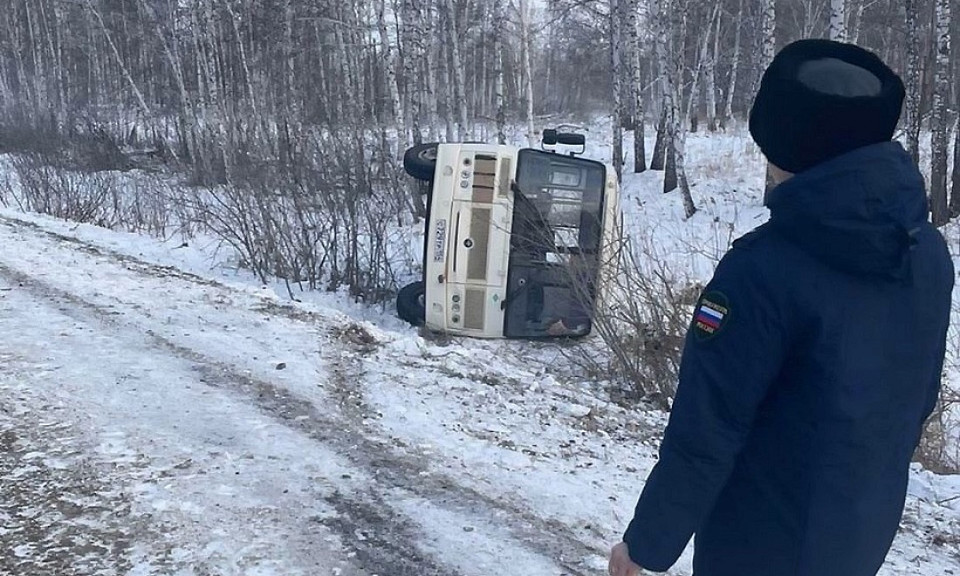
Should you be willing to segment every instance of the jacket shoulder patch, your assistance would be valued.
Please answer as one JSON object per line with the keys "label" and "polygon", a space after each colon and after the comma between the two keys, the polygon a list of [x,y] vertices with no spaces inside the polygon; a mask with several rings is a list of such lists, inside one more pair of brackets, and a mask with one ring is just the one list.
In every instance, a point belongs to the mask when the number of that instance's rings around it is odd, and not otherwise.
{"label": "jacket shoulder patch", "polygon": [[693,328],[695,336],[700,340],[705,340],[715,337],[721,331],[728,321],[731,312],[728,298],[720,291],[711,291],[701,297],[697,305],[694,316]]}

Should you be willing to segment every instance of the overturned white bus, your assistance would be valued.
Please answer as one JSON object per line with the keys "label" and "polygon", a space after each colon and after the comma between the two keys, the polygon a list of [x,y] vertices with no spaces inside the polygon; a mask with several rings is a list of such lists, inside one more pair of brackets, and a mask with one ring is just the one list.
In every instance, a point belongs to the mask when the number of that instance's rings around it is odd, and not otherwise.
{"label": "overturned white bus", "polygon": [[446,333],[485,338],[540,338],[585,336],[591,332],[593,314],[603,288],[618,226],[618,188],[614,174],[602,163],[577,157],[584,149],[584,135],[544,130],[542,150],[477,143],[423,144],[406,150],[404,168],[412,177],[429,182],[422,280],[403,287],[397,298],[398,316],[411,323]]}

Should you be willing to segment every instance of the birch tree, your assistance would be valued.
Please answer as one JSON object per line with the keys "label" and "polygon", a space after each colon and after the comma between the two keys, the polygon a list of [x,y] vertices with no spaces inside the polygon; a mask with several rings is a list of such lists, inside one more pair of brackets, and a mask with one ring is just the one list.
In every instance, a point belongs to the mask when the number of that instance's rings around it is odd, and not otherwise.
{"label": "birch tree", "polygon": [[776,52],[776,0],[761,0],[761,26],[760,57],[758,61],[759,72],[757,76],[757,85],[754,91],[759,87],[759,83],[763,73],[773,60]]}
{"label": "birch tree", "polygon": [[731,59],[729,81],[727,89],[724,110],[721,121],[721,125],[725,126],[733,117],[733,103],[736,92],[741,55],[741,43],[743,15],[743,6],[744,0],[739,0],[736,17],[732,24],[735,29],[735,36],[733,54]]}
{"label": "birch tree", "polygon": [[506,144],[506,112],[504,76],[504,29],[505,25],[504,0],[494,0],[493,11],[493,23],[495,63],[495,107],[497,140],[498,144]]}
{"label": "birch tree", "polygon": [[[106,26],[100,13],[94,5],[91,0],[87,0],[87,6],[93,16],[98,22],[117,64],[120,68],[127,83],[134,94],[139,105],[144,114],[149,115],[150,109],[142,93],[128,70],[124,60],[117,47],[110,32]],[[35,68],[40,69],[42,59],[35,56]],[[43,75],[41,71],[36,76],[41,79]],[[42,95],[43,91],[38,89],[37,93]],[[32,42],[36,45],[36,39]]]}
{"label": "birch tree", "polygon": [[530,19],[531,17],[529,0],[518,0],[519,22],[522,59],[521,68],[524,81],[523,94],[524,107],[527,124],[527,138],[529,146],[534,147],[537,142],[534,116],[532,55],[533,43]]}
{"label": "birch tree", "polygon": [[613,90],[612,141],[612,161],[618,182],[622,180],[623,160],[623,118],[624,114],[623,97],[622,66],[622,40],[621,25],[623,21],[624,11],[620,8],[627,0],[610,0],[609,7],[609,27],[611,36],[610,45]]}
{"label": "birch tree", "polygon": [[651,12],[655,15],[654,21],[655,31],[655,46],[656,66],[659,80],[660,110],[657,125],[657,134],[651,161],[651,170],[665,170],[667,163],[667,150],[673,146],[669,142],[671,131],[668,127],[670,116],[673,110],[671,99],[674,89],[671,83],[671,75],[669,43],[671,39],[669,23],[673,0],[651,0],[652,8]]}
{"label": "birch tree", "polygon": [[[673,145],[673,152],[676,180],[674,187],[679,187],[686,218],[692,217],[697,210],[693,201],[688,180],[685,169],[685,143],[686,135],[684,118],[689,115],[690,106],[688,104],[686,116],[681,112],[682,88],[679,80],[683,78],[686,36],[689,14],[689,0],[678,0],[677,5],[676,16],[679,20],[679,46],[671,46],[673,70],[671,85],[673,92],[670,97],[672,110],[671,112],[672,120],[669,124],[672,133],[670,139]],[[691,90],[690,100],[694,100],[695,88]]]}
{"label": "birch tree", "polygon": [[[438,97],[443,99],[437,102],[443,106],[442,115],[445,129],[444,138],[446,142],[455,142],[458,138],[456,102],[453,86],[451,46],[449,42],[444,42],[439,46],[440,58],[439,72],[441,81],[438,86]],[[447,27],[445,10],[440,10],[440,17],[439,24],[441,28]]]}
{"label": "birch tree", "polygon": [[452,84],[452,102],[455,109],[457,129],[457,140],[462,141],[470,139],[470,130],[468,126],[467,97],[465,93],[465,85],[463,65],[461,57],[461,37],[458,31],[456,12],[452,0],[441,0],[445,9],[445,19],[447,32],[449,56],[448,63],[450,72],[449,76]]}
{"label": "birch tree", "polygon": [[717,129],[716,65],[719,58],[720,44],[720,16],[722,4],[718,1],[715,6],[707,33],[708,39],[712,30],[714,35],[714,41],[713,48],[705,63],[705,67],[704,88],[706,96],[707,120],[708,130],[714,133]]}
{"label": "birch tree", "polygon": [[409,122],[410,132],[408,139],[415,145],[422,143],[423,89],[423,76],[424,42],[421,20],[419,0],[401,0],[401,31],[402,63],[404,87],[404,113]]}
{"label": "birch tree", "polygon": [[629,0],[627,8],[628,12],[627,25],[630,38],[629,44],[630,78],[631,92],[633,96],[634,112],[633,124],[634,132],[634,173],[640,173],[646,171],[645,134],[645,116],[642,77],[641,73],[642,65],[642,57],[639,9],[639,0]]}
{"label": "birch tree", "polygon": [[935,28],[936,40],[936,50],[933,99],[933,107],[931,123],[931,167],[930,194],[933,223],[938,226],[945,224],[951,215],[960,215],[960,197],[955,196],[950,199],[949,210],[947,200],[947,176],[949,129],[949,108],[950,88],[949,75],[951,40],[950,35],[950,0],[936,0],[936,24]]}
{"label": "birch tree", "polygon": [[[670,19],[665,22],[667,43],[664,48],[665,57],[664,68],[664,129],[663,140],[665,161],[663,166],[664,174],[663,192],[667,193],[677,189],[679,184],[678,179],[676,157],[677,140],[684,126],[682,116],[681,87],[683,70],[682,59],[684,48],[675,46],[673,30],[676,23],[677,14],[676,5],[687,0],[661,0],[660,7],[663,11],[669,1]],[[685,39],[679,36],[681,42]]]}
{"label": "birch tree", "polygon": [[377,23],[385,76],[384,81],[390,100],[391,118],[396,137],[395,144],[392,152],[395,158],[401,158],[403,153],[405,136],[406,132],[403,119],[403,106],[400,95],[396,71],[396,65],[392,43],[388,31],[386,19],[386,0],[379,0],[377,7]]}
{"label": "birch tree", "polygon": [[[758,73],[754,92],[758,91],[763,73],[774,59],[776,47],[776,5],[775,0],[763,0],[761,16],[761,27],[762,31],[761,40],[761,57],[759,62],[760,68]],[[776,184],[772,173],[768,166],[765,179],[765,189],[769,190]]]}
{"label": "birch tree", "polygon": [[956,123],[954,143],[954,149],[952,175],[952,180],[951,199],[954,199],[960,196],[960,119],[959,117]]}
{"label": "birch tree", "polygon": [[921,78],[920,53],[919,6],[920,0],[904,0],[903,4],[905,12],[906,54],[905,84],[906,92],[904,115],[904,121],[906,137],[906,149],[912,157],[915,164],[919,165],[919,139],[921,124]]}
{"label": "birch tree", "polygon": [[440,140],[439,115],[439,96],[438,84],[440,65],[442,58],[441,46],[434,42],[427,44],[427,41],[437,37],[438,15],[435,9],[435,0],[421,0],[421,10],[422,36],[425,48],[423,55],[424,65],[423,90],[428,126],[428,140]]}
{"label": "birch tree", "polygon": [[859,41],[862,29],[864,8],[864,0],[847,0],[848,4],[848,9],[852,6],[852,10],[848,10],[850,14],[847,26],[847,41],[856,45]]}
{"label": "birch tree", "polygon": [[847,36],[846,9],[846,0],[830,0],[830,7],[831,11],[830,15],[829,36],[831,40],[842,42],[846,40]]}

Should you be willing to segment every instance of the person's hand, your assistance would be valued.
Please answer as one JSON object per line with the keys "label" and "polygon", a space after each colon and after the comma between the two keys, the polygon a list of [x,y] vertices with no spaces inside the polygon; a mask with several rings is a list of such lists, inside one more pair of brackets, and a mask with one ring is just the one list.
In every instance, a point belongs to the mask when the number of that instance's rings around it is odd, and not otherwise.
{"label": "person's hand", "polygon": [[634,563],[630,558],[627,546],[625,542],[620,542],[613,547],[610,554],[608,570],[610,576],[640,576],[641,572],[641,567]]}

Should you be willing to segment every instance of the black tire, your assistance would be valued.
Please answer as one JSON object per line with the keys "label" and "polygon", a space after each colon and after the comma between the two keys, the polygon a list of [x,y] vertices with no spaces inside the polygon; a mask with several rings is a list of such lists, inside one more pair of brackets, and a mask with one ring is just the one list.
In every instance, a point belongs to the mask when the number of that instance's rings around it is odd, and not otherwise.
{"label": "black tire", "polygon": [[411,176],[417,179],[427,181],[433,180],[436,163],[438,143],[425,143],[407,149],[404,155],[403,164],[405,171]]}
{"label": "black tire", "polygon": [[425,293],[424,281],[417,281],[403,287],[398,294],[396,303],[397,313],[401,319],[415,326],[422,326],[425,322],[425,305],[424,301]]}

